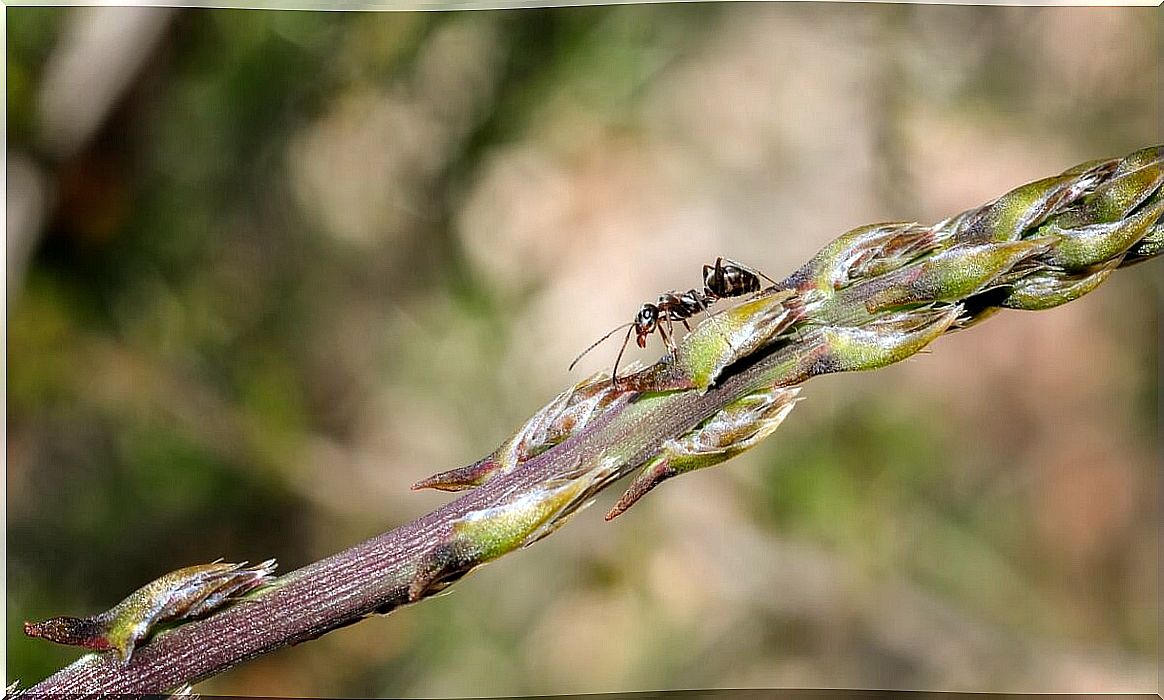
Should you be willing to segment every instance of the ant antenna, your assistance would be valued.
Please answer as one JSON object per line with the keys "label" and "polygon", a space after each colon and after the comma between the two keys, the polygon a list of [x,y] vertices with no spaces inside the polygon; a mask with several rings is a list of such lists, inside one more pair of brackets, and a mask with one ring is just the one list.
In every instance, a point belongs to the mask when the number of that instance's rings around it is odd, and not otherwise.
{"label": "ant antenna", "polygon": [[[593,343],[575,358],[568,367],[568,371],[572,371],[576,364],[587,354],[622,328],[630,326],[632,330],[628,330],[627,337],[623,345],[623,349],[625,349],[626,342],[629,341],[630,335],[633,330],[634,322],[630,322],[619,325],[610,331]],[[622,354],[620,350],[619,357],[620,359]],[[617,360],[615,366],[617,369]]]}

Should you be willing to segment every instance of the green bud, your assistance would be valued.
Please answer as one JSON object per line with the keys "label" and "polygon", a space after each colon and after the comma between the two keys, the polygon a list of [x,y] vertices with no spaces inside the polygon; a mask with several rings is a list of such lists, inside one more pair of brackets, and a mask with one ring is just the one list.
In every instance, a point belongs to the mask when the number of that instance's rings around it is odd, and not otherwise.
{"label": "green bud", "polygon": [[1154,145],[1136,151],[1121,159],[1113,172],[1113,176],[1117,177],[1129,172],[1164,161],[1164,145]]}
{"label": "green bud", "polygon": [[928,303],[958,301],[985,289],[1018,264],[1047,250],[1048,242],[1044,240],[1025,240],[1006,243],[958,244],[884,279],[871,282],[868,288],[854,287],[853,301],[863,299],[866,312],[873,314],[892,309]]}
{"label": "green bud", "polygon": [[772,387],[745,396],[725,406],[695,429],[678,438],[666,441],[658,455],[648,462],[616,504],[606,515],[606,520],[611,520],[629,508],[648,492],[664,481],[677,475],[717,465],[732,458],[753,447],[777,429],[794,406],[798,392],[797,388]]}
{"label": "green bud", "polygon": [[1126,267],[1152,258],[1164,251],[1164,219],[1153,225],[1139,242],[1130,248],[1120,266]]}
{"label": "green bud", "polygon": [[936,249],[938,244],[932,231],[914,222],[890,222],[859,227],[843,234],[820,251],[806,264],[781,283],[804,293],[811,291],[828,294],[848,286],[856,281],[878,276],[899,268],[913,260]]}
{"label": "green bud", "polygon": [[1096,178],[1085,174],[1073,174],[1052,177],[1032,182],[1015,189],[974,213],[963,218],[956,239],[960,242],[974,243],[1016,241],[1023,237],[1024,233],[1039,224],[1064,204],[1074,199],[1094,183]]}
{"label": "green bud", "polygon": [[59,617],[37,623],[25,622],[24,627],[25,634],[64,644],[81,646],[98,651],[111,650],[116,661],[123,665],[129,661],[136,646],[145,640],[159,624],[202,616],[270,582],[276,565],[273,559],[252,567],[242,563],[217,562],[183,568],[166,574],[134,592],[110,610],[88,618]]}
{"label": "green bud", "polygon": [[1076,228],[1062,228],[1059,221],[1054,221],[1040,228],[1040,234],[1056,237],[1050,250],[1040,258],[1046,263],[1074,271],[1081,270],[1111,260],[1129,249],[1144,237],[1164,212],[1164,196],[1160,196],[1150,202],[1134,215],[1111,222],[1087,225]]}
{"label": "green bud", "polygon": [[447,491],[459,491],[475,488],[502,474],[508,473],[527,460],[544,452],[586,426],[593,419],[607,410],[617,397],[626,393],[624,386],[613,386],[607,373],[596,373],[558,395],[532,417],[490,455],[470,465],[439,473],[415,483],[411,488],[415,490],[430,488]]}
{"label": "green bud", "polygon": [[1046,269],[1034,272],[1014,282],[1010,294],[1000,303],[1003,307],[1021,310],[1045,310],[1075,300],[1097,288],[1120,264],[1120,259],[1116,258],[1095,268],[1080,272]]}
{"label": "green bud", "polygon": [[819,329],[823,336],[828,350],[819,360],[812,373],[816,375],[837,372],[876,369],[902,360],[918,352],[952,326],[962,310],[958,304],[935,309],[923,309],[893,313],[858,327],[823,327]]}
{"label": "green bud", "polygon": [[1120,174],[1115,175],[1084,197],[1080,204],[1051,219],[1049,223],[1063,229],[1072,229],[1094,224],[1118,221],[1126,217],[1156,192],[1164,182],[1164,161],[1158,160]]}
{"label": "green bud", "polygon": [[1086,161],[1063,171],[1062,175],[1083,175],[1094,176],[1100,178],[1108,177],[1119,166],[1122,161],[1119,159],[1098,159],[1096,160]]}
{"label": "green bud", "polygon": [[584,472],[552,481],[516,496],[507,502],[468,513],[452,522],[449,538],[429,553],[416,568],[408,587],[408,598],[411,603],[443,587],[475,568],[514,550],[527,546],[548,535],[566,522],[568,518],[588,505],[593,494],[605,487],[617,476],[618,459],[609,459]]}

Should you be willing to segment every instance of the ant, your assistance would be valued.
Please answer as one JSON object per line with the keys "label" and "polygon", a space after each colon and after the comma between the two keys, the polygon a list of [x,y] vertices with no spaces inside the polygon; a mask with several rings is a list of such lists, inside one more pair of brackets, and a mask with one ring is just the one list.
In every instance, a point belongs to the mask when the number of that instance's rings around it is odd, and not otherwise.
{"label": "ant", "polygon": [[632,334],[636,334],[636,344],[641,348],[645,348],[649,336],[657,330],[670,351],[675,351],[673,324],[679,320],[687,330],[692,330],[687,320],[702,311],[706,314],[709,307],[718,300],[761,292],[761,277],[776,286],[776,282],[766,275],[745,265],[719,256],[714,265],[703,265],[704,288],[702,292],[692,289],[681,294],[673,291],[662,294],[655,303],[644,303],[632,321],[616,327],[600,338],[575,358],[569,367],[571,371],[581,358],[622,328],[629,328],[617,356],[612,373],[612,382],[618,382],[617,370],[619,363]]}

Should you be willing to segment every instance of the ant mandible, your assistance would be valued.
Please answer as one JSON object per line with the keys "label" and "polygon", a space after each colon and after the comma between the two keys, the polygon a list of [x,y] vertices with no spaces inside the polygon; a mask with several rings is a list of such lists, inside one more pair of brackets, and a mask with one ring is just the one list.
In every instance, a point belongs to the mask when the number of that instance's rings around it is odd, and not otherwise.
{"label": "ant mandible", "polygon": [[692,289],[680,294],[673,291],[662,294],[655,303],[644,303],[632,321],[616,327],[600,338],[575,358],[569,367],[571,371],[581,358],[622,328],[629,328],[617,356],[612,373],[612,382],[618,382],[617,368],[633,333],[636,337],[636,345],[645,349],[648,337],[657,330],[670,352],[675,350],[673,325],[675,321],[681,321],[687,330],[691,330],[688,319],[700,312],[705,312],[717,300],[740,296],[761,291],[761,277],[776,286],[775,281],[764,274],[745,265],[719,256],[714,265],[703,265],[704,288],[702,292]]}

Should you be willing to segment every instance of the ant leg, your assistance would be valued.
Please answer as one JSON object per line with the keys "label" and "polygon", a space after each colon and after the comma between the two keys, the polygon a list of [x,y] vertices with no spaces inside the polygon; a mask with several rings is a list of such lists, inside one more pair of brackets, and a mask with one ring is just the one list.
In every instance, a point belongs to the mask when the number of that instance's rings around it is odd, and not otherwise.
{"label": "ant leg", "polygon": [[771,286],[775,286],[779,283],[761,271],[757,269],[753,271],[759,276],[771,283]]}
{"label": "ant leg", "polygon": [[616,359],[612,372],[612,377],[611,381],[615,385],[618,381],[617,369],[626,347],[629,342],[631,335],[635,330],[635,326],[632,325],[628,330]]}
{"label": "ant leg", "polygon": [[676,347],[671,337],[668,333],[669,328],[673,332],[673,322],[668,318],[665,320],[666,328],[662,319],[658,326],[658,330],[669,352],[675,352]]}
{"label": "ant leg", "polygon": [[769,282],[774,287],[779,283],[760,270],[733,260],[724,258],[717,258],[717,267],[720,263],[720,261],[724,261],[741,269],[761,277]]}
{"label": "ant leg", "polygon": [[[753,272],[757,275],[770,283],[769,289],[776,287],[779,283],[775,280],[770,277],[763,272],[757,269],[749,268]],[[761,294],[762,292],[765,290],[761,290]]]}

